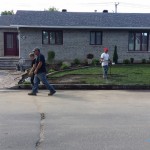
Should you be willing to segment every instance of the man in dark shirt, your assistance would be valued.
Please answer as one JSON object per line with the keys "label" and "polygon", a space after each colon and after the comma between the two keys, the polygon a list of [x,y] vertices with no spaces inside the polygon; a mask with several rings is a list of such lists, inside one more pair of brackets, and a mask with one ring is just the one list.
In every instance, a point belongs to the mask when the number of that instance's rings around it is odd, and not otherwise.
{"label": "man in dark shirt", "polygon": [[50,92],[48,95],[51,96],[55,93],[56,93],[55,89],[54,88],[51,84],[49,84],[47,79],[46,76],[46,70],[45,59],[44,54],[43,56],[40,52],[40,49],[39,48],[35,48],[33,51],[36,56],[37,56],[35,64],[34,73],[35,74],[34,79],[34,85],[32,89],[32,92],[27,94],[30,95],[36,95],[37,93],[39,81],[42,81],[43,83],[47,88]]}

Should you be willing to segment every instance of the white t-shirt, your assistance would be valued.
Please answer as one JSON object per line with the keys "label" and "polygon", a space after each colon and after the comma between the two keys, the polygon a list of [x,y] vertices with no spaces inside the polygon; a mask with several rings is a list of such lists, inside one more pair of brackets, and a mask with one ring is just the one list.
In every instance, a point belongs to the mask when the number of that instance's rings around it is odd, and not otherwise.
{"label": "white t-shirt", "polygon": [[109,54],[107,53],[102,53],[101,55],[101,59],[103,59],[102,64],[100,65],[104,66],[108,65],[109,61]]}

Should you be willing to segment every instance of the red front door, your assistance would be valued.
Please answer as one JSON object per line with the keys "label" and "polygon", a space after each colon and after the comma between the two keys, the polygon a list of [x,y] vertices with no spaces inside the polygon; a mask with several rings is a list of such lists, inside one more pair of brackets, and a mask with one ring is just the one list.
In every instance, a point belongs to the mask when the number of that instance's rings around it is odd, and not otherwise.
{"label": "red front door", "polygon": [[4,35],[4,55],[7,56],[18,56],[19,54],[18,38],[18,33],[16,32],[5,32]]}

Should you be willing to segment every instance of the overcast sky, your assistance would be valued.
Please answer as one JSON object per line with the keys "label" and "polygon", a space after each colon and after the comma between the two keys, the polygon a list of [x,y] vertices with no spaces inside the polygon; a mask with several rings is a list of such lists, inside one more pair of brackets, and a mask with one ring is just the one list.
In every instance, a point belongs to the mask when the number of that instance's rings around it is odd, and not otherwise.
{"label": "overcast sky", "polygon": [[115,2],[117,6],[117,12],[124,13],[150,13],[150,0],[120,0],[116,1],[110,0],[0,0],[0,12],[7,10],[13,10],[15,13],[17,9],[18,10],[42,10],[47,9],[51,7],[55,7],[56,8],[60,11],[63,9],[67,9],[67,11],[72,12],[93,12],[96,10],[98,11],[96,12],[101,12],[105,9],[106,9],[110,12],[115,12]]}

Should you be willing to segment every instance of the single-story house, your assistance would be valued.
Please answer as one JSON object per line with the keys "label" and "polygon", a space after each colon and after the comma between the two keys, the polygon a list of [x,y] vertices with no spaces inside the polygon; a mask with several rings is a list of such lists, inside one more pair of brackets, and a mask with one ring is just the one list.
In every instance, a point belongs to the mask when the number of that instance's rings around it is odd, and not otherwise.
{"label": "single-story house", "polygon": [[17,11],[15,15],[4,15],[0,16],[0,57],[15,57],[28,59],[28,55],[32,50],[33,48],[38,47],[40,48],[42,53],[47,57],[48,51],[55,51],[55,61],[73,61],[76,57],[80,60],[85,60],[88,53],[94,54],[94,58],[98,59],[103,51],[103,47],[108,47],[111,58],[113,57],[114,47],[117,46],[117,50],[120,63],[125,59],[134,58],[135,61],[140,61],[143,59],[149,60],[150,46],[149,32],[150,30],[150,13],[110,13],[106,12],[101,13],[95,12],[61,12],[39,11]]}

